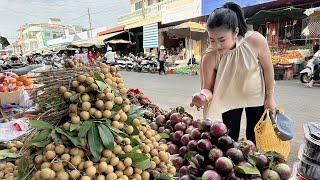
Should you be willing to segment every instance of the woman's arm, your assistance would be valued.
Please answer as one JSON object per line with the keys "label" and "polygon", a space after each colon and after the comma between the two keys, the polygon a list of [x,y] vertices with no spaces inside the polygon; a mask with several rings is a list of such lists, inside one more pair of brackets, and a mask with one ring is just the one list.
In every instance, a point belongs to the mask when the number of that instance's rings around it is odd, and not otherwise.
{"label": "woman's arm", "polygon": [[206,97],[208,102],[210,102],[211,101],[213,92],[216,74],[215,68],[216,62],[216,56],[215,52],[211,52],[206,54],[205,54],[202,59],[200,68],[201,84],[201,93],[203,93]]}
{"label": "woman's arm", "polygon": [[271,54],[267,41],[261,34],[255,32],[254,36],[256,36],[256,46],[258,49],[258,55],[257,53],[258,58],[263,70],[264,75],[266,95],[265,96],[265,108],[268,108],[275,113],[276,105],[274,98],[274,89],[275,85],[274,76],[274,72],[273,65],[271,59]]}

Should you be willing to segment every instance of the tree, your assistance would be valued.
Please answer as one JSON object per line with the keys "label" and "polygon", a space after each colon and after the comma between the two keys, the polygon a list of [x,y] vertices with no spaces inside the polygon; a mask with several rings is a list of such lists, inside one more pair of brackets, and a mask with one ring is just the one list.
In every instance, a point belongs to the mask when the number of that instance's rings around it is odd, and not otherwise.
{"label": "tree", "polygon": [[1,43],[3,48],[4,48],[10,45],[9,41],[7,40],[8,39],[2,36],[0,36],[0,45]]}

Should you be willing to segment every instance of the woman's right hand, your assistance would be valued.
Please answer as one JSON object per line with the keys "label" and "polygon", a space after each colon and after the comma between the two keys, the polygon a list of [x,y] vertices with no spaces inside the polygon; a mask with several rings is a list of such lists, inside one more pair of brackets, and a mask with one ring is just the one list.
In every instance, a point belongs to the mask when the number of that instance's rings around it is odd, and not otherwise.
{"label": "woman's right hand", "polygon": [[208,97],[207,93],[200,91],[202,92],[198,92],[193,95],[192,99],[191,106],[195,106],[199,108],[203,108],[208,104],[209,100],[209,98],[212,99],[209,97]]}

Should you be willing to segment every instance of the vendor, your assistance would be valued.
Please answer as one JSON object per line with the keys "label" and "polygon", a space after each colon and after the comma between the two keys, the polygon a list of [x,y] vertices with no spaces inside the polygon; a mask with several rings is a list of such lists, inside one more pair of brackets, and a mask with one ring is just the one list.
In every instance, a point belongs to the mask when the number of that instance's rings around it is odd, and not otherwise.
{"label": "vendor", "polygon": [[108,46],[107,49],[107,51],[104,57],[106,62],[106,64],[114,65],[115,63],[115,56],[113,52],[112,53],[112,48]]}
{"label": "vendor", "polygon": [[200,72],[201,78],[202,89],[198,94],[204,96],[205,101],[199,100],[196,95],[192,99],[192,104],[204,108],[204,116],[209,119],[218,118],[222,113],[222,119],[229,130],[229,136],[237,141],[239,136],[242,112],[245,108],[247,121],[246,128],[246,135],[247,139],[255,142],[255,137],[254,128],[267,107],[274,114],[276,110],[276,103],[274,97],[274,71],[271,59],[271,55],[267,41],[260,33],[248,30],[242,11],[239,5],[232,2],[228,2],[220,8],[218,8],[211,13],[207,21],[207,28],[210,45],[202,59]]}
{"label": "vendor", "polygon": [[189,60],[187,65],[189,66],[190,65],[196,65],[199,63],[197,63],[195,58],[194,55],[194,53],[191,58]]}

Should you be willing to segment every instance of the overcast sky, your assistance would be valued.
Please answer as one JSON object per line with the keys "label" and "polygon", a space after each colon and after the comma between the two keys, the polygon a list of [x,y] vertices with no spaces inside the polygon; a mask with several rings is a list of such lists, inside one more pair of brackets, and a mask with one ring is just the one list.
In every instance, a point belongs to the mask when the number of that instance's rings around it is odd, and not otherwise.
{"label": "overcast sky", "polygon": [[27,23],[31,23],[48,22],[48,18],[61,18],[62,24],[77,25],[81,25],[87,28],[89,27],[87,12],[87,8],[90,8],[93,28],[105,26],[111,27],[117,24],[117,16],[130,11],[130,0],[59,0],[0,0],[0,35],[9,38],[10,43],[17,37],[17,30],[20,25]]}

